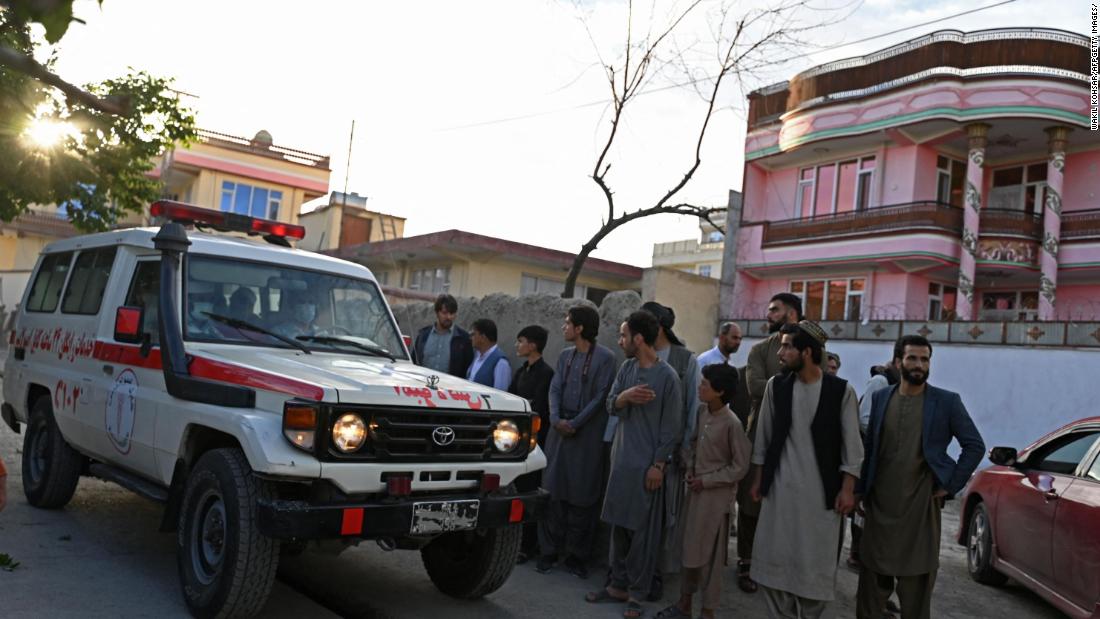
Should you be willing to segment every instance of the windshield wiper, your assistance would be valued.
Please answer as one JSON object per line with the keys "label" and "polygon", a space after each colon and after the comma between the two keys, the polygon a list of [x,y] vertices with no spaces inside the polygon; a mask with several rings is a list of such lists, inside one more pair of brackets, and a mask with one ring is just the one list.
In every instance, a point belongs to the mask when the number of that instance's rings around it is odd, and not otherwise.
{"label": "windshield wiper", "polygon": [[365,344],[349,339],[339,337],[327,336],[305,335],[300,335],[295,338],[301,340],[320,343],[341,344],[349,345],[376,356],[385,357],[396,363],[396,358],[386,350],[382,348]]}
{"label": "windshield wiper", "polygon": [[238,329],[246,329],[272,337],[293,347],[298,349],[307,354],[312,354],[310,350],[305,345],[300,342],[267,329],[242,320],[210,312],[203,311],[202,313],[214,320]]}

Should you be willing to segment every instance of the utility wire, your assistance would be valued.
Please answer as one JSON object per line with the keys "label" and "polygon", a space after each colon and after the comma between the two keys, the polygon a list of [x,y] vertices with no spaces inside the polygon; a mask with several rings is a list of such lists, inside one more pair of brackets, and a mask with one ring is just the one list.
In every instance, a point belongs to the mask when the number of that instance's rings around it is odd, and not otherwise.
{"label": "utility wire", "polygon": [[[802,58],[882,38],[910,30],[972,14],[1015,2],[1018,0],[1003,0],[996,3],[963,11],[950,15],[849,42],[834,45],[784,58],[783,63]],[[476,128],[524,120],[609,104],[608,100],[599,100],[562,108],[548,110],[441,128],[436,131],[445,132]],[[692,85],[710,78],[706,77],[654,88],[639,92],[636,96],[647,95]]]}

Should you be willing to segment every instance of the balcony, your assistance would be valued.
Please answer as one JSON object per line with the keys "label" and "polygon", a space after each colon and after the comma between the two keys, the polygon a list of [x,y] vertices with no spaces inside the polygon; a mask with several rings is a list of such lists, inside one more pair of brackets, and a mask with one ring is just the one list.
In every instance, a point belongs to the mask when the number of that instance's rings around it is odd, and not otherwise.
{"label": "balcony", "polygon": [[963,209],[932,201],[924,201],[871,208],[865,210],[784,220],[764,223],[762,246],[766,248],[807,242],[817,240],[828,241],[878,235],[882,233],[906,233],[926,231],[938,231],[954,237],[960,237],[963,223]]}
{"label": "balcony", "polygon": [[749,130],[777,121],[787,112],[864,98],[886,91],[946,78],[979,79],[995,75],[1026,75],[1052,80],[1081,83],[1089,74],[1089,39],[1081,34],[1053,29],[1024,27],[995,29],[966,33],[953,30],[938,31],[864,56],[828,63],[798,74],[790,80],[755,91],[749,95]]}
{"label": "balcony", "polygon": [[8,229],[19,233],[58,238],[68,238],[79,234],[65,216],[56,212],[50,212],[31,210],[18,215],[9,222],[0,221],[0,229]]}
{"label": "balcony", "polygon": [[1061,238],[1063,243],[1088,240],[1100,240],[1100,208],[1091,210],[1063,212],[1061,231]]}

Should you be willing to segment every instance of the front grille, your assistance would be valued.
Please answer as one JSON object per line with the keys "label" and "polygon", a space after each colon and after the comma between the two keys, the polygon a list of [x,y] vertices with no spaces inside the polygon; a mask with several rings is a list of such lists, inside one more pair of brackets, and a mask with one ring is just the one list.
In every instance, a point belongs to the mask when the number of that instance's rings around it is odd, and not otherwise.
{"label": "front grille", "polygon": [[[367,408],[339,406],[332,409],[331,420],[349,412],[359,414],[369,427],[369,437],[363,447],[353,454],[345,454],[329,446],[328,453],[341,460],[408,461],[426,462],[443,461],[520,460],[526,458],[531,426],[529,413],[480,413],[461,411],[385,408]],[[522,436],[520,443],[514,451],[508,454],[499,454],[493,446],[492,437],[498,421],[508,418],[518,425]],[[438,431],[442,440],[434,440],[432,435]]]}

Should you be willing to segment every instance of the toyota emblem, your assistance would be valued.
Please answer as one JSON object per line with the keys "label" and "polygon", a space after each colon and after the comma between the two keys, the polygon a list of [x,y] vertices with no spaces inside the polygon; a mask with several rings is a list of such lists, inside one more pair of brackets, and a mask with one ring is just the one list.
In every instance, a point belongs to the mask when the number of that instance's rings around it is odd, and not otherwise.
{"label": "toyota emblem", "polygon": [[431,389],[435,389],[438,385],[440,381],[439,376],[435,375],[430,375],[426,377],[426,382],[427,386]]}
{"label": "toyota emblem", "polygon": [[432,433],[432,438],[434,443],[440,446],[447,446],[453,443],[455,439],[455,431],[451,428],[446,426],[442,426],[434,429]]}

